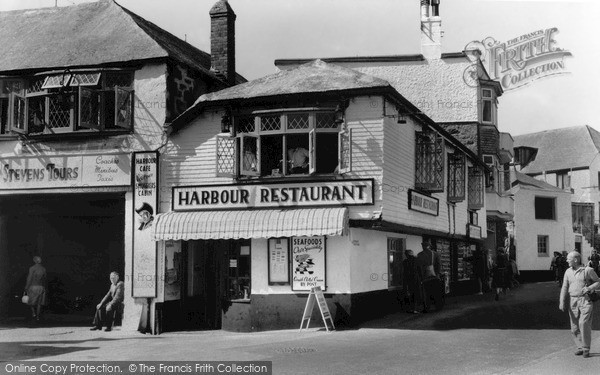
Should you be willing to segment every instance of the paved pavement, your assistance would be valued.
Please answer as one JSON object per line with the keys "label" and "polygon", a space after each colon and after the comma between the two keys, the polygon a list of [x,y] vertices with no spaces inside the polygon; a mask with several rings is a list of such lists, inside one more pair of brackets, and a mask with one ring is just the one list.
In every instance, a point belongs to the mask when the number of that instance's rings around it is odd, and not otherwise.
{"label": "paved pavement", "polygon": [[[25,360],[77,360],[88,361],[125,360],[148,361],[152,360],[219,361],[273,361],[273,374],[549,374],[600,374],[600,332],[593,331],[592,355],[588,360],[573,355],[574,347],[568,328],[568,317],[557,309],[559,287],[552,283],[525,284],[495,303],[492,294],[451,298],[442,312],[417,315],[398,313],[368,322],[356,328],[328,333],[315,327],[303,332],[291,330],[251,333],[236,333],[220,331],[186,332],[167,333],[157,336],[121,331],[105,332],[89,331],[88,327],[30,327],[13,324],[0,326],[0,360],[8,361]],[[596,313],[593,329],[600,330],[600,313]]]}

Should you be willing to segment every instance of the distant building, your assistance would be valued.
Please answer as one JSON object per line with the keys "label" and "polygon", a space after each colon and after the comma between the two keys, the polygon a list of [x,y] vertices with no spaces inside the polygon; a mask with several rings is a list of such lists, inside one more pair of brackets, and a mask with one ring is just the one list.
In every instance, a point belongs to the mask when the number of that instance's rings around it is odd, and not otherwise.
{"label": "distant building", "polygon": [[519,172],[512,172],[513,180],[511,192],[514,196],[515,204],[515,211],[514,226],[508,230],[514,237],[516,260],[524,280],[534,280],[547,279],[551,274],[549,269],[551,260],[554,252],[571,251],[576,237],[572,230],[571,219],[571,195],[570,191],[559,188]]}
{"label": "distant building", "polygon": [[571,197],[572,207],[572,231],[576,234],[574,244],[566,244],[565,250],[577,249],[581,251],[585,259],[591,254],[591,250],[594,245],[594,235],[597,231],[599,214],[600,192],[599,182],[600,174],[600,133],[588,125],[550,130],[516,136],[514,145],[515,153],[515,162],[517,170],[532,177],[569,192]]}

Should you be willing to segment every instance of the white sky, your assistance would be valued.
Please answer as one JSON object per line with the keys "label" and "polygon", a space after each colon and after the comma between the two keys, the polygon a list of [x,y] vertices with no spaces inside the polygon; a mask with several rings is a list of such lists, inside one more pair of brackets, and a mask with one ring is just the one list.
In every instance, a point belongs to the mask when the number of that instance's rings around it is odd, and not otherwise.
{"label": "white sky", "polygon": [[[506,92],[499,100],[499,129],[515,135],[555,128],[588,125],[600,130],[600,118],[597,110],[600,106],[600,71],[597,67],[600,57],[600,44],[597,39],[600,34],[600,1],[594,0],[441,0],[440,12],[444,33],[443,52],[461,52],[468,42],[492,36],[502,42],[536,30],[557,27],[560,31],[555,37],[558,46],[571,52],[574,56],[566,59],[566,68],[571,74],[542,79],[522,88]],[[278,58],[297,58],[410,54],[420,53],[419,18],[419,0],[228,0],[237,15],[236,27],[237,71],[248,79],[254,79],[275,72],[273,61]],[[210,20],[208,13],[215,0],[116,0],[123,6],[201,49],[210,53]],[[0,10],[5,10],[54,6],[55,0],[0,0]],[[64,6],[89,0],[58,0],[58,6]]]}

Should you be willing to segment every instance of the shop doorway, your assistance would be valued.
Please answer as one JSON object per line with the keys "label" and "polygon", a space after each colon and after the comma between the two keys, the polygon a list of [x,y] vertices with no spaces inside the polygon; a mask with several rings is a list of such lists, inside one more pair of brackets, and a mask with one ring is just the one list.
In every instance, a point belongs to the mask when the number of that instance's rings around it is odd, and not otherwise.
{"label": "shop doorway", "polygon": [[2,228],[0,246],[5,247],[1,261],[7,261],[8,283],[12,299],[6,315],[13,318],[26,318],[29,314],[26,307],[20,303],[28,271],[34,255],[40,255],[48,274],[48,304],[45,309],[46,324],[89,324],[96,305],[105,294],[109,285],[109,273],[114,270],[124,275],[124,216],[125,199],[123,194],[64,194],[60,195],[14,196],[0,200],[0,207],[5,224]]}

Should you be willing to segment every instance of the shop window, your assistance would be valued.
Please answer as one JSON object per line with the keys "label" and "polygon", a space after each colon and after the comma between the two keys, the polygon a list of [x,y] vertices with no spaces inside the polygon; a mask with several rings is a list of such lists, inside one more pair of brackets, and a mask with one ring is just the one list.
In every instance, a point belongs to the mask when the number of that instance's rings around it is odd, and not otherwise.
{"label": "shop window", "polygon": [[453,154],[449,154],[448,163],[448,202],[460,202],[465,200],[465,184],[466,180],[465,171],[465,155],[457,151]]}
{"label": "shop window", "polygon": [[13,81],[1,82],[0,107],[1,123],[4,135],[10,130],[14,133],[36,135],[95,130],[99,131],[130,130],[133,125],[133,76],[131,72],[116,71],[112,72],[82,72],[30,77],[17,84]]}
{"label": "shop window", "polygon": [[250,245],[250,241],[235,242],[237,243],[228,250],[228,290],[228,299],[232,301],[240,301],[249,300],[251,291]]}
{"label": "shop window", "polygon": [[546,197],[535,197],[534,203],[535,209],[535,218],[543,220],[556,220],[555,207],[555,199]]}
{"label": "shop window", "polygon": [[424,132],[416,132],[416,147],[415,188],[429,192],[442,192],[444,189],[444,140],[442,136],[434,132]]}
{"label": "shop window", "polygon": [[405,248],[405,239],[399,238],[388,238],[388,287],[392,288],[395,287],[402,287],[402,266],[403,256]]}
{"label": "shop window", "polygon": [[482,100],[481,108],[482,120],[483,123],[496,124],[497,101],[495,97],[492,89],[482,88],[481,92]]}
{"label": "shop window", "polygon": [[[234,122],[236,137],[217,136],[217,175],[230,177],[245,176],[281,177],[320,174],[342,174],[351,171],[351,131],[345,130],[335,119],[333,111],[300,110],[287,112],[264,112],[258,111],[252,114],[235,116]],[[240,164],[239,171],[230,166]],[[226,143],[227,150],[222,149]]]}
{"label": "shop window", "polygon": [[549,236],[545,235],[538,235],[537,238],[537,244],[538,256],[548,256],[549,254]]}
{"label": "shop window", "polygon": [[468,210],[478,210],[484,207],[484,201],[483,172],[480,167],[468,167]]}

